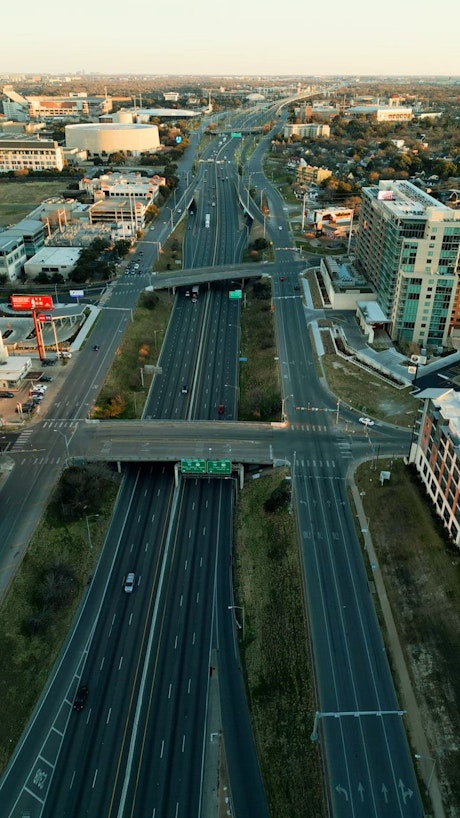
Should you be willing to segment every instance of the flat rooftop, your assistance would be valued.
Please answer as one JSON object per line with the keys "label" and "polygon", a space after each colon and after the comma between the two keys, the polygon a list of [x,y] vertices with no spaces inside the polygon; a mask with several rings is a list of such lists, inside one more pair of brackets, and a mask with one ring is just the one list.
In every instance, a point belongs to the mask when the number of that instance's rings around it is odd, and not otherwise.
{"label": "flat rooftop", "polygon": [[399,218],[406,218],[426,220],[428,218],[436,220],[460,220],[460,214],[428,194],[412,183],[404,180],[381,180],[378,186],[364,189],[370,193],[389,214]]}

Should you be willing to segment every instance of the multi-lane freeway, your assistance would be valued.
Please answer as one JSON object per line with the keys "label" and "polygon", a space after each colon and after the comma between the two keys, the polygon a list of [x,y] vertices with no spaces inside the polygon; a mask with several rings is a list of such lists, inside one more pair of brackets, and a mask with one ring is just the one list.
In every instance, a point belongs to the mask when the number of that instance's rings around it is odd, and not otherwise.
{"label": "multi-lane freeway", "polygon": [[[137,463],[146,458],[158,459],[161,445],[169,444],[175,458],[192,427],[186,421],[200,421],[191,433],[196,452],[199,425],[218,430],[215,445],[202,431],[199,445],[229,452],[226,426],[245,460],[245,437],[234,430],[238,384],[240,302],[228,299],[229,281],[201,289],[196,302],[180,288],[160,358],[163,375],[155,380],[145,408],[145,423],[110,436],[89,424],[85,433],[94,440],[106,436],[101,449],[108,458],[129,460],[119,500],[101,560],[66,648],[28,730],[0,787],[6,815],[55,816],[199,816],[210,807],[205,775],[215,748],[210,732],[209,713],[212,673],[218,672],[222,731],[230,785],[231,808],[236,816],[268,815],[247,709],[235,643],[230,562],[235,481],[183,480],[175,486],[172,467]],[[423,812],[404,729],[404,717],[397,702],[348,503],[345,478],[351,463],[375,437],[374,448],[396,446],[382,427],[353,436],[336,416],[336,401],[317,377],[301,292],[296,289],[298,270],[278,193],[265,181],[272,214],[266,229],[275,246],[277,272],[273,276],[273,294],[286,425],[268,430],[253,428],[253,436],[274,461],[291,464],[317,689],[317,714],[311,714],[312,738],[321,742],[328,802],[333,816],[421,816]],[[139,289],[150,277],[116,283],[93,336],[102,353],[81,352],[82,366],[61,403],[36,432],[36,446],[56,455],[52,462],[35,464],[33,487],[45,500],[65,450],[84,445],[84,420],[117,347]],[[197,192],[186,218],[185,263],[188,268],[238,263],[245,238],[248,202],[231,161],[235,146],[227,142],[202,154],[195,182]],[[146,275],[167,224],[157,226],[144,242],[143,269]],[[72,698],[80,681],[88,686],[89,696],[83,712],[72,711]],[[18,477],[31,470],[26,458],[3,489],[11,492]],[[135,571],[135,592],[123,594],[124,576]],[[251,155],[251,174],[260,173],[261,146]],[[157,422],[162,419],[163,441],[152,441]],[[24,517],[32,496],[27,489],[19,511]],[[49,466],[49,484],[39,484],[44,465]],[[11,516],[11,531],[29,532]],[[395,450],[404,451],[408,441],[401,435]]]}

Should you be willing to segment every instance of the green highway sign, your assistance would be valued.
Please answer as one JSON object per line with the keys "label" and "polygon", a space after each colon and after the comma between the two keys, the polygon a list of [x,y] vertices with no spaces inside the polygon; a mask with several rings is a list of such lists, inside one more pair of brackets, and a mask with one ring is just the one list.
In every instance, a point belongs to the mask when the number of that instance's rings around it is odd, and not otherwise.
{"label": "green highway sign", "polygon": [[231,138],[240,138],[242,137],[242,133],[240,132],[231,132]]}
{"label": "green highway sign", "polygon": [[211,475],[230,475],[232,471],[232,464],[231,460],[224,459],[222,460],[207,460],[207,473]]}
{"label": "green highway sign", "polygon": [[181,458],[181,469],[182,473],[187,474],[206,474],[206,460],[198,458]]}
{"label": "green highway sign", "polygon": [[235,289],[237,290],[229,291],[229,299],[241,299],[242,297],[242,290],[240,289]]}

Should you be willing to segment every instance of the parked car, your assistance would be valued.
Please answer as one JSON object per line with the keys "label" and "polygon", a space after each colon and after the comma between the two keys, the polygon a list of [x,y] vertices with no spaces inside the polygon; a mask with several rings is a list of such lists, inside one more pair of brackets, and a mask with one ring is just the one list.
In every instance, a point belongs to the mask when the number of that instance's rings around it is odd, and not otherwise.
{"label": "parked car", "polygon": [[14,398],[15,396],[13,392],[7,391],[0,391],[0,398]]}
{"label": "parked car", "polygon": [[89,692],[89,689],[87,685],[80,685],[76,693],[73,704],[73,709],[77,711],[81,711],[83,710],[87,700]]}
{"label": "parked car", "polygon": [[59,357],[63,359],[71,359],[72,357],[72,353],[67,351],[60,351],[59,353]]}
{"label": "parked car", "polygon": [[40,377],[40,381],[43,382],[49,383],[53,381],[53,379],[51,376],[43,375]]}
{"label": "parked car", "polygon": [[135,573],[131,572],[129,573],[128,573],[125,580],[124,589],[125,593],[132,593],[134,589],[135,581]]}
{"label": "parked car", "polygon": [[35,410],[36,406],[36,405],[32,400],[28,400],[22,404],[18,404],[15,411],[18,413],[26,414],[30,414]]}
{"label": "parked car", "polygon": [[56,359],[46,358],[41,361],[42,366],[54,366],[56,363]]}

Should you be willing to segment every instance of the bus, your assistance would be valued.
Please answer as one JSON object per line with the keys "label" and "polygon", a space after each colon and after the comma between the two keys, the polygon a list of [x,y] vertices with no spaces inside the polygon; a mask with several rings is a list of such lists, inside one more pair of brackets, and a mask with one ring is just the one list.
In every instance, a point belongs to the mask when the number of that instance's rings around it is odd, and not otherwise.
{"label": "bus", "polygon": [[210,227],[210,214],[206,214],[205,219],[205,227],[208,228]]}

